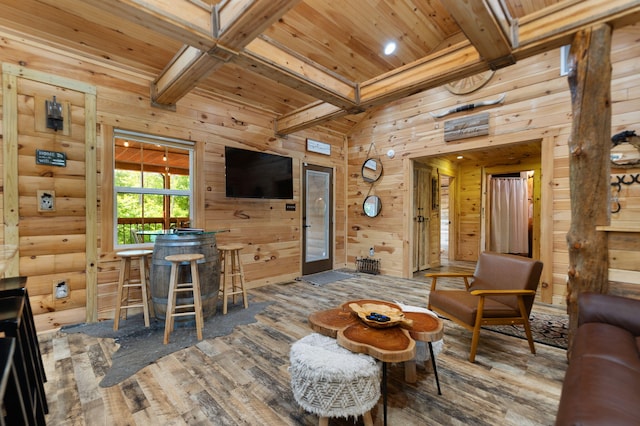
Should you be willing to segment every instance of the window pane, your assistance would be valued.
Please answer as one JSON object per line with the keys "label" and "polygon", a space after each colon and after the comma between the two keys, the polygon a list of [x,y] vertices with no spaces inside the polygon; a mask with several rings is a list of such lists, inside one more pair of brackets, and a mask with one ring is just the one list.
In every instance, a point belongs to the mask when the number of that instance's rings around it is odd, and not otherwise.
{"label": "window pane", "polygon": [[170,189],[181,190],[189,190],[190,186],[190,177],[187,175],[180,175],[172,174],[170,177]]}
{"label": "window pane", "polygon": [[143,197],[143,204],[144,218],[153,218],[162,221],[164,208],[163,202],[164,196],[156,194],[145,194]]}
{"label": "window pane", "polygon": [[140,188],[142,183],[141,180],[142,174],[138,171],[125,170],[121,170],[115,169],[114,182],[115,186],[126,187],[133,187]]}
{"label": "window pane", "polygon": [[143,174],[144,182],[144,188],[159,189],[164,189],[164,178],[162,174],[154,172],[146,172]]}
{"label": "window pane", "polygon": [[118,219],[123,218],[134,218],[141,217],[142,211],[141,194],[125,193],[118,193],[116,198],[117,208],[117,213]]}
{"label": "window pane", "polygon": [[171,196],[171,217],[173,218],[188,219],[190,214],[189,196]]}

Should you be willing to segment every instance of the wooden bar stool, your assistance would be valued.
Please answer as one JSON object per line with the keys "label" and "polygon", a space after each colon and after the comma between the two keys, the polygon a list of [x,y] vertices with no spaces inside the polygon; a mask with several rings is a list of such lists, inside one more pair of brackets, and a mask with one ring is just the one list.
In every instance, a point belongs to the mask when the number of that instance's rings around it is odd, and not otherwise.
{"label": "wooden bar stool", "polygon": [[[166,256],[164,260],[171,262],[171,266],[165,323],[164,339],[163,343],[168,344],[169,340],[169,336],[174,327],[174,318],[182,316],[194,315],[195,317],[197,336],[198,340],[202,340],[203,318],[203,314],[201,302],[201,294],[197,261],[204,259],[204,254],[188,253],[186,254],[177,254]],[[179,283],[179,266],[185,262],[189,262],[191,274],[191,282]],[[182,292],[191,292],[193,296],[193,303],[176,304],[177,294]],[[176,312],[179,308],[180,312]]]}
{"label": "wooden bar stool", "polygon": [[[248,300],[244,283],[244,276],[242,263],[240,259],[240,251],[244,246],[238,243],[233,244],[223,245],[217,246],[220,253],[220,264],[221,278],[219,294],[223,297],[223,314],[227,315],[227,301],[229,296],[233,296],[234,305],[236,301],[236,295],[242,295],[245,310],[248,308]],[[226,283],[230,277],[230,286]]]}
{"label": "wooden bar stool", "polygon": [[[117,294],[116,306],[113,329],[118,331],[121,314],[127,319],[127,309],[136,308],[142,308],[143,311],[145,327],[150,327],[149,315],[155,315],[152,304],[150,304],[150,292],[148,266],[148,256],[152,254],[153,250],[126,250],[115,253],[121,258],[121,262]],[[139,263],[139,278],[131,278],[131,262],[137,260]],[[139,288],[141,293],[141,299],[131,300],[129,296],[131,288]]]}

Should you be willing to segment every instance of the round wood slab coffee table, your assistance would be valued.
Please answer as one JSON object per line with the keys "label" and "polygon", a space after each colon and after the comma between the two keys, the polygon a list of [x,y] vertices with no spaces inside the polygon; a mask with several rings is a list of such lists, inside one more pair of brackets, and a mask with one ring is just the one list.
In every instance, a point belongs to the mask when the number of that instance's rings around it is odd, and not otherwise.
{"label": "round wood slab coffee table", "polygon": [[400,325],[386,328],[376,328],[362,322],[348,305],[355,303],[361,306],[367,304],[380,304],[401,310],[397,304],[385,301],[365,299],[346,302],[337,308],[315,312],[309,315],[308,320],[312,330],[326,336],[336,338],[339,345],[354,352],[367,354],[383,362],[383,374],[382,385],[384,416],[384,422],[386,426],[387,408],[386,375],[386,366],[388,362],[402,362],[412,360],[416,354],[415,341],[422,341],[428,343],[439,396],[441,392],[434,355],[431,342],[443,339],[443,322],[435,316],[420,312],[404,312],[405,319],[409,319]]}

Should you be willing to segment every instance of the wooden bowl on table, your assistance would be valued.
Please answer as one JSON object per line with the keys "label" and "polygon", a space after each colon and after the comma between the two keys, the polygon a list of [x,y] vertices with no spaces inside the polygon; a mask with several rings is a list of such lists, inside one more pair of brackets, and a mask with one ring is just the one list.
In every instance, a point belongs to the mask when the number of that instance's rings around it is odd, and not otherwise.
{"label": "wooden bowl on table", "polygon": [[374,328],[386,328],[405,325],[410,327],[412,324],[412,320],[407,319],[401,309],[395,305],[386,302],[368,301],[359,301],[348,303],[349,308],[357,315],[359,319],[367,325]]}

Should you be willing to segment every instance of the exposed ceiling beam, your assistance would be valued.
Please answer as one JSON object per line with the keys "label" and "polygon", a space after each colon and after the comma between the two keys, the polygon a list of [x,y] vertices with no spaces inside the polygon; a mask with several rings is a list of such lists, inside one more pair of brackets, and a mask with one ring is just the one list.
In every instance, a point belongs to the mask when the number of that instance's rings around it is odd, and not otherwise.
{"label": "exposed ceiling beam", "polygon": [[361,105],[366,109],[396,100],[424,90],[440,86],[448,82],[452,81],[487,70],[489,65],[478,55],[477,49],[466,40],[445,50],[441,51],[362,83],[360,89]]}
{"label": "exposed ceiling beam", "polygon": [[[511,53],[513,47],[511,38],[513,22],[506,14],[506,8],[499,8],[500,4],[495,2],[493,7],[497,8],[496,12],[501,12],[501,16],[496,16],[493,9],[485,1],[471,0],[459,0],[457,1],[442,2],[445,7],[474,47],[476,48],[482,60],[488,63],[490,68],[495,70],[516,63]],[[506,34],[501,23],[509,26]]]}
{"label": "exposed ceiling beam", "polygon": [[563,8],[554,7],[546,8],[520,21],[519,36],[519,45],[513,53],[517,60],[528,57],[571,43],[576,32],[597,25],[607,23],[615,28],[632,24],[640,21],[640,2],[636,0],[585,0],[580,2],[574,2],[570,6]]}
{"label": "exposed ceiling beam", "polygon": [[177,101],[183,97],[216,70],[238,54],[249,43],[255,39],[258,35],[295,5],[299,0],[236,0],[220,2],[210,14],[210,19],[215,25],[211,32],[211,43],[206,51],[195,46],[186,45],[151,85],[151,95],[152,103],[157,106],[173,107]]}
{"label": "exposed ceiling beam", "polygon": [[[511,51],[515,59],[521,60],[569,43],[577,31],[605,22],[616,27],[630,24],[640,20],[640,3],[636,0],[585,0],[580,2],[574,2],[559,10],[555,6],[552,14],[545,14],[544,10],[531,19],[520,21],[518,32],[518,46]],[[479,72],[490,69],[489,64],[483,61],[473,47],[467,42],[465,46],[450,50],[443,55],[428,57],[361,84],[360,90],[361,106],[366,109],[400,99],[410,94],[431,88],[437,87],[446,82],[473,75]],[[348,115],[348,111],[341,111],[333,105],[326,105],[322,103],[313,103],[276,119],[275,125],[276,134],[284,135],[320,124],[338,117]],[[431,66],[438,64],[434,70]],[[446,81],[442,81],[444,75]]]}
{"label": "exposed ceiling beam", "polygon": [[224,0],[216,6],[217,35],[218,44],[235,51],[239,52],[250,42],[297,4],[301,0]]}
{"label": "exposed ceiling beam", "polygon": [[509,40],[511,47],[517,47],[518,43],[518,21],[511,16],[507,5],[504,0],[484,0],[484,1],[499,25],[506,39]]}
{"label": "exposed ceiling beam", "polygon": [[225,61],[208,54],[192,46],[185,45],[182,50],[178,53],[151,85],[151,101],[154,106],[163,108],[174,109],[176,101],[181,98],[194,88],[196,87],[199,82],[206,78],[214,71],[225,63]]}
{"label": "exposed ceiling beam", "polygon": [[251,42],[234,61],[244,67],[277,82],[339,107],[348,111],[354,111],[358,109],[359,100],[358,85],[354,82],[345,79],[335,73],[271,40],[261,37]]}
{"label": "exposed ceiling beam", "polygon": [[279,118],[275,122],[275,131],[276,135],[282,136],[320,124],[324,123],[330,120],[348,115],[349,113],[337,106],[322,101],[318,101]]}

